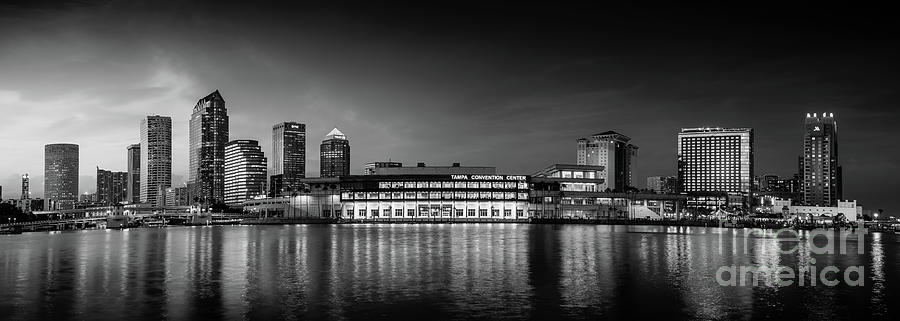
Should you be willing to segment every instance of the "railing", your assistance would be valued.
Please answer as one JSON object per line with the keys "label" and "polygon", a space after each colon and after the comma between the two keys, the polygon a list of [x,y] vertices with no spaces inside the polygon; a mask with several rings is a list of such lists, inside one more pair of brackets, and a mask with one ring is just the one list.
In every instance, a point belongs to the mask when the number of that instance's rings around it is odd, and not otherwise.
{"label": "railing", "polygon": [[103,221],[107,220],[107,217],[91,217],[89,218],[75,218],[63,219],[51,220],[29,221],[23,221],[19,222],[9,223],[0,224],[0,227],[29,226],[34,225],[51,225],[67,223],[83,223],[89,221]]}

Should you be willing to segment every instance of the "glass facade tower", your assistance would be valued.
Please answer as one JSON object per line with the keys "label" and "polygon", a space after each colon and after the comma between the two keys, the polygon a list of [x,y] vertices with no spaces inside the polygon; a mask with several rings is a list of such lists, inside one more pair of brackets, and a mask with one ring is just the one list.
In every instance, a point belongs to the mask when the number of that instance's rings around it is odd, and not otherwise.
{"label": "glass facade tower", "polygon": [[189,154],[190,159],[188,185],[191,195],[198,198],[202,202],[207,204],[224,203],[225,157],[225,146],[228,142],[229,130],[229,121],[224,99],[217,90],[207,96],[199,100],[193,109],[190,121]]}

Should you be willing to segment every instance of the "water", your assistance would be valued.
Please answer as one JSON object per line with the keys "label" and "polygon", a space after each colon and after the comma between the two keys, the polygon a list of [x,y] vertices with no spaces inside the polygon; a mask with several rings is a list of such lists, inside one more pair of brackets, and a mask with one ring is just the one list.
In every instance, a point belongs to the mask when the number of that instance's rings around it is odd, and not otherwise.
{"label": "water", "polygon": [[[103,230],[0,235],[0,319],[92,320],[281,319],[595,319],[599,318],[740,319],[782,319],[887,318],[898,313],[900,271],[898,238],[891,234],[869,234],[863,241],[864,254],[856,254],[857,240],[848,241],[849,253],[837,255],[810,254],[805,242],[780,243],[769,234],[746,237],[737,230],[688,227],[499,224],[404,225],[315,225],[180,227],[160,229]],[[864,267],[864,286],[781,286],[773,285],[721,286],[716,280],[716,270],[728,265],[787,266],[797,270],[804,266]],[[777,254],[778,248],[801,246],[797,253]]]}

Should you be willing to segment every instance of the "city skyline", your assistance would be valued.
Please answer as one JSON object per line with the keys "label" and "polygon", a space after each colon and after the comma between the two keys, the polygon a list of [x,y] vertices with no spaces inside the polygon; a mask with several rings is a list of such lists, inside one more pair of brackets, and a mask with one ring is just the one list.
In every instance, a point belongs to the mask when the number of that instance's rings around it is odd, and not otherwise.
{"label": "city skyline", "polygon": [[[41,145],[67,141],[81,146],[79,192],[91,192],[96,179],[90,175],[96,166],[115,171],[127,170],[121,150],[138,140],[135,128],[141,116],[157,114],[173,117],[173,187],[187,181],[187,124],[195,99],[218,88],[229,96],[229,116],[233,119],[230,139],[252,139],[271,147],[271,124],[292,119],[308,125],[307,134],[317,139],[336,126],[353,138],[351,173],[360,175],[363,163],[392,159],[406,163],[451,164],[497,166],[501,172],[529,174],[551,163],[574,163],[574,139],[609,129],[629,135],[641,148],[632,180],[640,185],[647,176],[675,176],[675,136],[682,127],[748,127],[756,129],[755,173],[759,175],[772,173],[787,177],[796,172],[796,156],[802,152],[803,118],[807,112],[831,111],[841,120],[841,160],[845,197],[859,200],[869,208],[889,207],[889,193],[899,184],[888,180],[880,188],[867,183],[900,174],[898,158],[885,138],[893,135],[896,77],[895,46],[875,41],[864,46],[849,46],[851,35],[837,34],[837,46],[812,36],[806,49],[787,46],[785,51],[756,57],[754,51],[744,52],[754,41],[708,42],[678,34],[691,48],[708,48],[693,58],[662,40],[635,31],[631,34],[660,45],[672,55],[672,63],[642,65],[656,56],[617,38],[606,49],[554,42],[570,50],[566,55],[550,52],[524,53],[519,50],[536,48],[560,31],[547,29],[531,42],[506,41],[491,48],[491,34],[461,42],[437,20],[418,33],[389,37],[392,27],[338,13],[334,24],[312,19],[312,27],[332,28],[347,45],[336,45],[282,18],[240,34],[233,26],[220,26],[201,13],[164,31],[198,29],[167,41],[158,30],[138,42],[124,39],[145,29],[104,30],[118,21],[103,21],[128,8],[121,3],[101,11],[89,6],[29,12],[46,16],[44,29],[31,29],[6,15],[0,23],[20,46],[0,39],[0,46],[8,51],[0,62],[11,78],[0,81],[0,103],[13,124],[0,129],[0,138],[8,156],[0,159],[0,185],[6,187],[6,198],[14,198],[23,173],[32,176],[32,197],[42,197]],[[313,44],[309,49],[296,44],[277,45],[272,37],[252,37],[261,33],[301,30],[300,38]],[[33,59],[61,61],[43,77],[22,74],[36,63]],[[184,44],[206,36],[222,41],[220,53],[207,53],[205,48]],[[774,49],[802,32],[791,28],[784,37],[762,44]],[[371,48],[384,41],[384,49],[364,57],[348,54],[352,49]],[[162,15],[140,14],[133,18],[145,22],[170,22]],[[317,153],[306,156],[308,172],[319,167]],[[526,10],[510,23],[522,28],[524,18],[538,15]],[[367,40],[356,32],[373,26],[374,40]],[[83,23],[71,29],[64,17],[81,17]],[[459,52],[440,53],[443,44],[459,45]],[[109,62],[99,48],[115,49],[116,57]],[[232,67],[228,62],[249,61],[254,68]],[[428,54],[412,55],[403,52],[412,45]],[[441,80],[416,71],[417,67],[444,76]],[[221,13],[234,18],[238,10],[226,6]],[[224,33],[238,34],[239,40],[228,44]],[[30,41],[47,35],[59,43]],[[128,65],[122,72],[105,67],[111,64]],[[334,13],[311,10],[313,19]],[[760,40],[739,32],[739,40]],[[294,77],[296,71],[308,70],[306,77]],[[296,49],[308,49],[307,53],[294,57]],[[193,57],[199,52],[209,63]],[[37,48],[43,54],[29,57]],[[266,20],[254,15],[254,23]]]}

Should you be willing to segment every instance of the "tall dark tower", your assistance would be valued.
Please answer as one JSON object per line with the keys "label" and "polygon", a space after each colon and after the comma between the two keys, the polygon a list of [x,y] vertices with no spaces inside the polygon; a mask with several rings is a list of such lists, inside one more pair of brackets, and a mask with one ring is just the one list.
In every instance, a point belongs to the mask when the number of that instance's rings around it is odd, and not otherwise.
{"label": "tall dark tower", "polygon": [[815,206],[837,206],[837,201],[842,198],[841,173],[838,158],[837,125],[832,113],[824,113],[820,115],[816,113],[807,113],[805,120],[804,144],[800,171],[801,187],[801,204]]}
{"label": "tall dark tower", "polygon": [[320,177],[333,177],[346,176],[350,174],[350,150],[349,141],[343,133],[335,127],[327,136],[320,146]]}
{"label": "tall dark tower", "polygon": [[128,174],[127,187],[127,192],[126,201],[132,203],[140,203],[140,175],[141,153],[141,144],[132,144],[127,147],[127,170]]}
{"label": "tall dark tower", "polygon": [[78,199],[79,175],[79,146],[76,144],[49,144],[45,145],[45,158],[44,197],[55,202],[53,209],[73,209],[75,204]]}
{"label": "tall dark tower", "polygon": [[279,196],[284,194],[284,191],[291,190],[296,190],[299,188],[300,180],[305,177],[306,143],[306,129],[305,124],[294,122],[284,122],[273,125],[273,148],[271,162],[272,165],[270,173],[271,177],[269,186],[270,192],[273,196]]}
{"label": "tall dark tower", "polygon": [[225,147],[229,140],[229,121],[224,99],[217,90],[198,101],[193,110],[190,122],[190,130],[189,153],[190,162],[188,184],[191,196],[207,204],[218,203],[224,203],[225,157]]}

